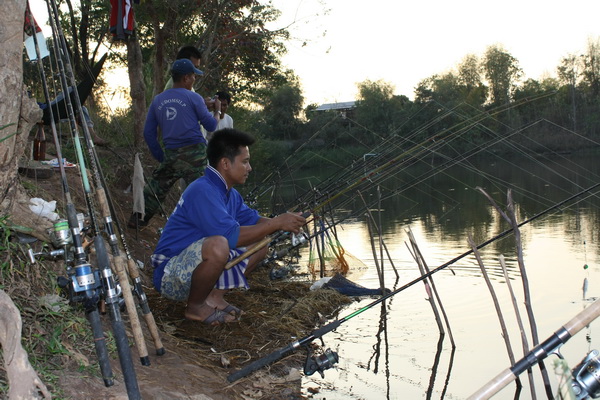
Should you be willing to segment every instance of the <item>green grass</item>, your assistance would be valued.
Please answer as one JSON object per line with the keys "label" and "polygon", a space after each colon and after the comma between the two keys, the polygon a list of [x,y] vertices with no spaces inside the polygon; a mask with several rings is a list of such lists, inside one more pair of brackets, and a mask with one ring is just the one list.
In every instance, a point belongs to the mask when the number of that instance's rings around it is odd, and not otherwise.
{"label": "green grass", "polygon": [[[62,371],[70,369],[89,376],[101,377],[91,330],[81,304],[69,305],[65,294],[58,296],[62,291],[57,284],[57,275],[65,275],[64,260],[39,260],[34,264],[30,264],[26,254],[27,248],[15,241],[7,223],[8,217],[1,217],[0,222],[0,288],[7,292],[20,312],[23,326],[21,342],[28,355],[29,361],[54,398],[64,398],[63,392],[59,385],[59,375]],[[4,370],[0,368],[0,399],[7,394],[8,388],[7,376]],[[107,331],[107,344],[110,357],[116,357],[116,346],[113,336]],[[46,297],[52,301],[42,302]]]}

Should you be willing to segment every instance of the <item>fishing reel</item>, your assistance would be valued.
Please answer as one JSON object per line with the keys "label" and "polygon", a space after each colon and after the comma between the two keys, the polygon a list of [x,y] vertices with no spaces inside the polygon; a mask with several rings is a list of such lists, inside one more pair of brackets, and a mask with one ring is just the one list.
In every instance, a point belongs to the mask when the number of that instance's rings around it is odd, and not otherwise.
{"label": "fishing reel", "polygon": [[597,350],[592,350],[584,359],[581,363],[574,368],[572,372],[572,388],[577,400],[585,399],[589,397],[594,399],[600,397],[600,352]]}
{"label": "fishing reel", "polygon": [[322,353],[317,355],[313,355],[313,351],[309,344],[307,347],[307,357],[304,368],[304,374],[308,376],[312,375],[318,371],[322,378],[324,378],[324,371],[333,367],[339,360],[338,353],[331,350],[332,349],[327,349]]}
{"label": "fishing reel", "polygon": [[292,246],[294,248],[304,244],[309,240],[308,235],[307,233],[302,230],[297,234],[292,234],[291,240]]}

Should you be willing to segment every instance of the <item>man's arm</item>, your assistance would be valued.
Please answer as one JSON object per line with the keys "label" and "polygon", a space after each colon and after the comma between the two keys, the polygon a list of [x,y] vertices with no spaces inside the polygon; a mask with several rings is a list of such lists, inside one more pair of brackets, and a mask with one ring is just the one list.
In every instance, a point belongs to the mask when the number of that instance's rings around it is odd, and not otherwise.
{"label": "man's arm", "polygon": [[158,123],[155,117],[154,113],[154,109],[151,104],[151,106],[148,111],[148,112],[144,127],[144,138],[148,146],[150,151],[153,156],[157,161],[162,162],[164,158],[164,154],[159,142],[158,137]]}
{"label": "man's arm", "polygon": [[289,232],[298,233],[301,227],[306,223],[306,219],[300,215],[302,213],[284,213],[272,218],[261,217],[255,225],[247,226],[241,226],[237,244],[237,246],[246,246],[258,242],[266,236],[280,230]]}
{"label": "man's arm", "polygon": [[206,104],[204,99],[198,94],[194,99],[194,103],[196,108],[197,116],[200,123],[208,132],[212,132],[216,129],[218,121],[214,114],[210,112]]}

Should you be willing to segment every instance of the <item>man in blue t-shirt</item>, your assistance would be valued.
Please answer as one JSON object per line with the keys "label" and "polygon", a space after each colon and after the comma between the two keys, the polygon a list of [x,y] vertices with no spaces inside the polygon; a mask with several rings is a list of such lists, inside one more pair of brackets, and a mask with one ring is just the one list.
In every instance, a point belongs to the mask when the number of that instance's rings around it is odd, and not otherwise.
{"label": "man in blue t-shirt", "polygon": [[203,177],[196,180],[187,187],[169,218],[152,257],[155,287],[164,297],[178,301],[187,301],[184,317],[210,324],[216,324],[234,321],[241,312],[238,308],[227,303],[224,298],[226,291],[235,288],[248,288],[247,276],[266,255],[267,247],[263,248],[229,269],[225,269],[227,263],[245,252],[245,246],[251,246],[277,230],[297,233],[307,220],[298,213],[285,213],[273,218],[261,217],[257,211],[248,207],[237,190],[232,186],[245,183],[251,169],[249,147],[254,141],[253,137],[243,132],[230,128],[216,131],[207,148],[208,166]]}
{"label": "man in blue t-shirt", "polygon": [[[199,125],[210,131],[215,129],[218,122],[214,114],[209,111],[203,98],[192,90],[196,75],[203,74],[189,59],[178,59],[173,64],[171,70],[173,81],[173,87],[157,95],[153,100],[149,108],[144,128],[144,137],[152,155],[160,164],[154,171],[152,177],[144,188],[144,200],[145,206],[144,215],[134,211],[127,226],[134,228],[145,226],[160,207],[174,183],[183,178],[187,184],[201,176],[206,165],[206,142]],[[162,147],[159,139],[159,128],[162,141]]]}

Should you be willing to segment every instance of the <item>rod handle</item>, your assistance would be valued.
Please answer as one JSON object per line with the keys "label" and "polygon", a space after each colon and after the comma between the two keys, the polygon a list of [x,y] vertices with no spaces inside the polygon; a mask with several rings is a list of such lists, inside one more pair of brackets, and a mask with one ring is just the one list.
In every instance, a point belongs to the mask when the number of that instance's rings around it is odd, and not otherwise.
{"label": "rod handle", "polygon": [[[515,380],[517,376],[514,371],[521,371],[536,364],[541,358],[545,358],[551,351],[556,349],[545,348],[544,343],[555,343],[556,347],[562,344],[596,319],[600,314],[600,298],[579,313],[565,324],[546,341],[534,349],[514,366],[503,371],[472,395],[467,400],[472,400],[487,399],[491,397],[511,382]],[[564,331],[568,332],[568,335],[563,334]],[[537,358],[534,354],[538,354]]]}
{"label": "rod handle", "polygon": [[503,371],[476,392],[471,395],[467,400],[473,400],[488,399],[494,395],[503,388],[516,379],[516,375],[512,372],[510,368]]}
{"label": "rod handle", "polygon": [[165,350],[163,346],[155,320],[148,304],[147,296],[144,292],[135,261],[131,257],[127,261],[128,272],[134,282],[135,291],[138,297],[138,302],[150,333],[153,340],[157,355],[161,356],[165,354]]}
{"label": "rod handle", "polygon": [[293,344],[284,348],[274,351],[268,355],[262,358],[257,360],[243,368],[237,371],[230,374],[227,378],[229,382],[233,382],[246,376],[251,373],[272,363],[284,357],[288,353],[294,350]]}
{"label": "rod handle", "polygon": [[140,361],[142,365],[147,366],[151,364],[148,356],[148,351],[146,345],[137,310],[133,297],[128,275],[125,267],[124,256],[118,255],[113,257],[113,265],[118,276],[122,291],[123,297],[129,317],[135,343],[140,357]]}

